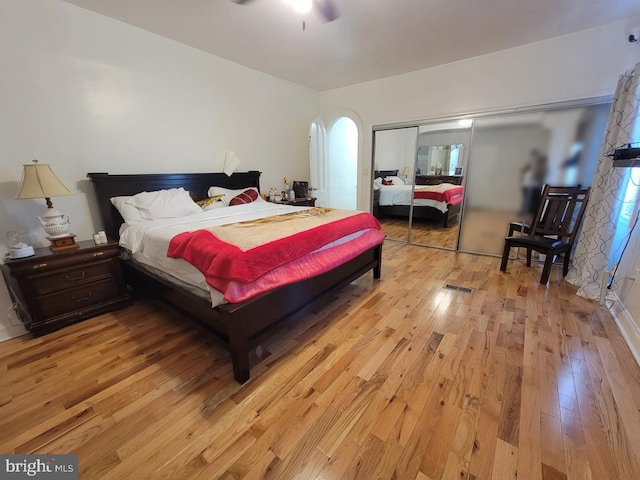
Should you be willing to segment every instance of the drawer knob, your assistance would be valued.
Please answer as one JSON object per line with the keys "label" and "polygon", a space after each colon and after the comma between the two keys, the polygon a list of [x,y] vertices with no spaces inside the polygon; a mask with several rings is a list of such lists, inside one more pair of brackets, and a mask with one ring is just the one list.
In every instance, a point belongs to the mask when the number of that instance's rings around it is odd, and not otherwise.
{"label": "drawer knob", "polygon": [[77,298],[74,296],[72,296],[72,299],[77,303],[81,303],[86,301],[90,299],[92,295],[92,293],[93,292],[89,291],[87,296],[83,297]]}
{"label": "drawer knob", "polygon": [[99,257],[103,255],[105,253],[103,252],[97,252],[93,254],[93,257]]}
{"label": "drawer knob", "polygon": [[69,275],[65,275],[65,278],[69,281],[71,282],[81,280],[85,277],[85,271],[82,271],[79,275],[73,276]]}
{"label": "drawer knob", "polygon": [[40,263],[42,264],[37,264],[32,267],[33,269],[37,269],[46,267],[48,265],[45,263]]}

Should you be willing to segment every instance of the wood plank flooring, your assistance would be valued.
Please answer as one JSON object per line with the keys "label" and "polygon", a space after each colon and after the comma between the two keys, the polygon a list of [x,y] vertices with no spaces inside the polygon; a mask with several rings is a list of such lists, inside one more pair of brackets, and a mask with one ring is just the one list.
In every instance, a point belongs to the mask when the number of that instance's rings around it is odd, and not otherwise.
{"label": "wood plank flooring", "polygon": [[[422,220],[416,220],[412,223],[411,232],[411,243],[426,246],[434,246],[452,249],[456,248],[459,226],[457,221],[448,227],[443,227],[441,223]],[[387,217],[378,219],[382,227],[383,232],[387,238],[407,242],[409,227],[407,219]]]}
{"label": "wood plank flooring", "polygon": [[[229,355],[185,317],[163,305],[137,301],[131,308],[93,318],[38,339],[26,336],[0,343],[0,453],[78,453],[81,479],[433,479],[574,479],[615,480],[640,479],[640,370],[606,309],[576,296],[555,266],[548,287],[539,286],[540,267],[511,261],[505,274],[498,271],[500,259],[385,242],[381,281],[367,274],[263,346],[263,359],[255,358],[250,382],[242,386],[233,381]],[[471,293],[443,287],[448,284],[472,289]]]}

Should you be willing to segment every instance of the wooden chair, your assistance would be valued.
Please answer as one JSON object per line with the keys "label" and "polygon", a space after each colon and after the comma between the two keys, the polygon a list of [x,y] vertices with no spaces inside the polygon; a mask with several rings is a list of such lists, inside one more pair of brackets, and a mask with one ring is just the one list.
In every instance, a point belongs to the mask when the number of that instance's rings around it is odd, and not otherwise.
{"label": "wooden chair", "polygon": [[552,187],[546,184],[543,189],[539,208],[530,226],[520,236],[511,236],[515,232],[510,224],[510,235],[505,238],[505,243],[500,270],[505,272],[511,247],[521,247],[526,249],[527,261],[527,266],[531,266],[531,254],[533,250],[546,255],[540,284],[546,284],[549,278],[551,267],[555,258],[559,255],[563,255],[563,277],[568,273],[570,257],[576,235],[582,222],[590,192],[590,188],[583,189],[579,187]]}

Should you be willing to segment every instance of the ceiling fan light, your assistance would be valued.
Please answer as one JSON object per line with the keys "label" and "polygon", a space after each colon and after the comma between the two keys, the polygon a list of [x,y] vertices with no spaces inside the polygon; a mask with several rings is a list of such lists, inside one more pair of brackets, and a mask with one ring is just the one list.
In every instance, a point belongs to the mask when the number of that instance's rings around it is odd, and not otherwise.
{"label": "ceiling fan light", "polygon": [[312,8],[312,0],[292,0],[291,4],[294,10],[295,11],[300,14],[304,14],[309,12]]}

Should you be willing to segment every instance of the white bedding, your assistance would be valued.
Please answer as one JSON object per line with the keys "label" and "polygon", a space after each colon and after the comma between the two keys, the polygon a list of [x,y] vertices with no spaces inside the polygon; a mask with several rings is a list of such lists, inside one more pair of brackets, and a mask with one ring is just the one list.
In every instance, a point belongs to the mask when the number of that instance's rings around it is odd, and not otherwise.
{"label": "white bedding", "polygon": [[276,204],[260,200],[247,204],[210,210],[180,218],[160,219],[147,221],[127,226],[121,230],[120,245],[128,250],[134,260],[157,269],[185,283],[208,292],[214,307],[224,302],[222,293],[212,288],[206,283],[205,278],[197,268],[182,259],[174,259],[166,256],[169,243],[172,237],[186,230],[194,230],[205,226],[216,226],[282,214],[307,208]]}
{"label": "white bedding", "polygon": [[[410,205],[412,196],[413,189],[413,185],[379,185],[380,194],[379,201],[379,206]],[[415,206],[427,206],[435,208],[439,210],[443,213],[447,213],[447,204],[448,203],[429,199],[414,199],[413,204]],[[416,186],[414,190],[427,189],[430,187],[428,186]]]}

